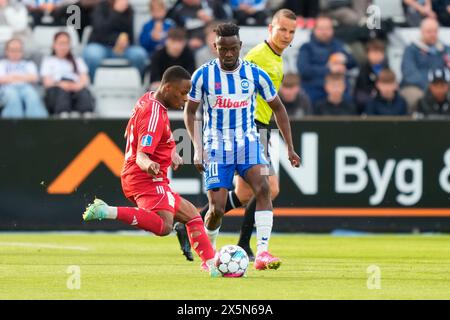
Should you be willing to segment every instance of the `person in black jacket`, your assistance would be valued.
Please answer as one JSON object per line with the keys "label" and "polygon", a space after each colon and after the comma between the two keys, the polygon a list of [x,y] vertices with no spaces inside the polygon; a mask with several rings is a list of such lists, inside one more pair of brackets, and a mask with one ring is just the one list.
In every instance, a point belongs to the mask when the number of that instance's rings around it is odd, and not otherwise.
{"label": "person in black jacket", "polygon": [[100,3],[93,11],[92,18],[93,30],[88,44],[83,53],[84,58],[89,68],[90,76],[94,80],[95,71],[101,64],[104,59],[111,58],[125,58],[143,74],[145,67],[147,56],[145,49],[139,46],[132,45],[133,41],[133,10],[129,5],[128,0],[107,0]]}
{"label": "person in black jacket", "polygon": [[356,109],[352,101],[346,100],[344,94],[346,90],[346,86],[345,75],[338,73],[329,73],[325,78],[325,82],[324,86],[327,94],[327,99],[322,101],[317,104],[315,109],[315,113],[319,115],[339,116],[350,115],[356,115]]}
{"label": "person in black jacket", "polygon": [[150,73],[150,88],[154,89],[158,87],[163,75],[164,71],[168,68],[175,65],[180,65],[192,74],[196,68],[194,55],[190,48],[187,45],[187,38],[186,31],[181,28],[173,28],[169,30],[165,46],[155,52],[151,58]]}
{"label": "person in black jacket", "polygon": [[418,113],[423,116],[432,117],[441,117],[443,116],[450,117],[450,91],[449,87],[450,77],[450,71],[446,68],[429,71],[429,78],[430,82],[424,97],[419,101],[418,106]]}
{"label": "person in black jacket", "polygon": [[405,100],[398,92],[399,85],[396,79],[394,72],[388,69],[385,69],[380,72],[376,82],[376,86],[377,92],[376,96],[369,100],[366,106],[364,113],[368,115],[376,115],[380,116],[384,115],[389,116],[398,116],[407,114],[407,104]]}

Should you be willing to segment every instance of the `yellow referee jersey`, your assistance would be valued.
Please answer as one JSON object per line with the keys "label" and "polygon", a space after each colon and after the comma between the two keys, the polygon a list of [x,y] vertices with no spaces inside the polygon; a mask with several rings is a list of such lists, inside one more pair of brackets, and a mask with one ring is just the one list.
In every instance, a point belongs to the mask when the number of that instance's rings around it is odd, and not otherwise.
{"label": "yellow referee jersey", "polygon": [[[283,77],[283,60],[281,56],[275,53],[266,41],[250,50],[244,59],[255,64],[266,72],[267,72],[273,83],[277,91],[280,89]],[[256,120],[265,124],[269,124],[272,116],[273,111],[265,100],[258,94],[256,108]]]}

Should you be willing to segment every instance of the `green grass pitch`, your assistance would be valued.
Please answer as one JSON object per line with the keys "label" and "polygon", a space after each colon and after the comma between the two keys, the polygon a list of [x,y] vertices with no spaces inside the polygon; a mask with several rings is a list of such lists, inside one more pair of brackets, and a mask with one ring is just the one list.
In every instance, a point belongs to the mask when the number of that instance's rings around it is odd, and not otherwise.
{"label": "green grass pitch", "polygon": [[[283,264],[278,271],[256,271],[250,266],[247,278],[233,279],[212,279],[205,273],[200,271],[198,257],[193,264],[186,261],[179,250],[175,235],[163,238],[137,234],[44,234],[2,233],[0,237],[0,299],[230,299],[450,299],[450,236],[383,236],[341,237],[325,235],[274,235],[271,240],[271,250],[282,258]],[[379,267],[381,289],[368,289],[368,280],[371,276],[367,269],[372,265]],[[78,266],[80,271],[80,289],[69,289],[67,283],[71,275],[69,266]],[[235,244],[237,235],[220,235],[218,245]]]}

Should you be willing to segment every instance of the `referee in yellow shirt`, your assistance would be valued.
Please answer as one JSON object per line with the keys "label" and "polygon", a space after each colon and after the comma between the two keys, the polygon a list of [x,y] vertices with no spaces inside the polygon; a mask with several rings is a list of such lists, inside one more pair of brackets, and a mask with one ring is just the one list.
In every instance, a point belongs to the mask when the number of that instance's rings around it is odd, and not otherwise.
{"label": "referee in yellow shirt", "polygon": [[[296,29],[296,17],[295,13],[287,9],[281,9],[274,14],[272,21],[268,28],[269,35],[267,40],[250,50],[244,59],[254,63],[267,72],[278,91],[281,85],[283,78],[283,65],[282,54],[285,49],[289,47],[294,38]],[[248,253],[250,260],[254,261],[254,255],[250,247],[250,240],[253,229],[256,206],[256,202],[250,187],[241,177],[237,177],[236,186],[235,190],[229,192],[225,210],[226,212],[247,204],[244,220],[242,227],[238,244]],[[262,97],[258,95],[256,107],[256,116],[255,120],[261,135],[261,141],[265,147],[267,157],[270,163],[270,156],[268,153],[268,140],[271,138],[264,134],[265,132],[269,133],[269,124],[272,117],[272,110]],[[178,224],[175,228],[183,253],[189,261],[193,260],[190,246],[186,232],[182,224]],[[272,166],[270,166],[269,179],[272,199],[276,198],[279,192],[279,185],[278,178]],[[209,209],[208,204],[199,212],[204,218]]]}

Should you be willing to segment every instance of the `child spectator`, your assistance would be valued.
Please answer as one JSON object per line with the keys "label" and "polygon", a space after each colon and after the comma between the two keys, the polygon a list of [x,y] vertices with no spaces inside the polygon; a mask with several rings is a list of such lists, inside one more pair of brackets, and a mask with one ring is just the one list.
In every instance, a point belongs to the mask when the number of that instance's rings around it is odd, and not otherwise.
{"label": "child spectator", "polygon": [[362,65],[355,85],[355,102],[359,111],[363,111],[368,101],[376,95],[375,83],[378,76],[383,69],[388,68],[388,64],[385,55],[385,46],[384,42],[378,39],[373,39],[367,43],[367,62]]}
{"label": "child spectator", "polygon": [[2,118],[44,118],[48,116],[47,111],[41,100],[37,91],[33,86],[39,80],[37,68],[33,61],[23,60],[23,45],[21,39],[13,39],[8,41],[5,47],[5,53],[6,59],[0,60],[0,82],[1,86],[0,95],[0,99],[4,106],[2,114]]}
{"label": "child spectator", "polygon": [[150,7],[151,19],[143,26],[142,31],[140,35],[140,45],[146,49],[149,57],[153,54],[155,50],[163,46],[166,39],[168,30],[175,26],[175,22],[169,18],[165,18],[167,13],[167,9],[165,5],[164,0],[150,0]]}
{"label": "child spectator", "polygon": [[267,0],[229,0],[236,20],[239,25],[253,25],[266,26],[268,16],[266,10]]}
{"label": "child spectator", "polygon": [[304,117],[304,116],[312,114],[312,108],[310,99],[302,89],[300,83],[300,79],[298,75],[293,73],[289,73],[285,75],[279,92],[280,98],[285,106],[290,119],[293,120],[298,120]]}
{"label": "child spectator", "polygon": [[344,99],[344,94],[346,90],[346,82],[344,74],[334,73],[330,73],[325,78],[325,82],[324,87],[327,94],[327,99],[317,104],[315,109],[315,113],[319,115],[330,115],[334,116],[349,115],[356,115],[356,109],[353,102]]}
{"label": "child spectator", "polygon": [[437,69],[429,72],[429,85],[425,95],[419,102],[418,107],[418,113],[425,116],[441,116],[443,115],[450,116],[450,93],[449,89],[450,75],[450,70],[446,69]]}
{"label": "child spectator", "polygon": [[94,108],[93,99],[87,87],[89,82],[88,70],[84,61],[79,57],[74,57],[70,49],[70,35],[66,32],[59,32],[54,36],[53,51],[52,56],[44,58],[41,67],[41,74],[46,92],[45,100],[50,112],[55,114],[62,118],[66,118],[70,117],[77,118],[81,115],[86,118],[92,117]]}
{"label": "child spectator", "polygon": [[394,72],[388,69],[383,69],[380,73],[376,81],[377,95],[368,102],[365,111],[366,115],[387,115],[392,116],[407,115],[407,102],[402,98],[398,92],[399,85],[396,79]]}
{"label": "child spectator", "polygon": [[107,0],[100,3],[94,10],[92,16],[93,30],[88,44],[84,50],[84,59],[89,67],[90,77],[94,79],[95,72],[105,58],[125,58],[143,74],[146,66],[147,54],[144,48],[132,45],[133,41],[133,11],[129,4],[128,0]]}
{"label": "child spectator", "polygon": [[194,55],[190,48],[187,45],[186,32],[181,28],[174,28],[169,30],[165,46],[155,52],[151,59],[150,72],[150,79],[151,83],[150,87],[152,90],[158,87],[163,75],[164,71],[168,68],[175,65],[179,65],[183,67],[192,74],[195,70],[195,60]]}

